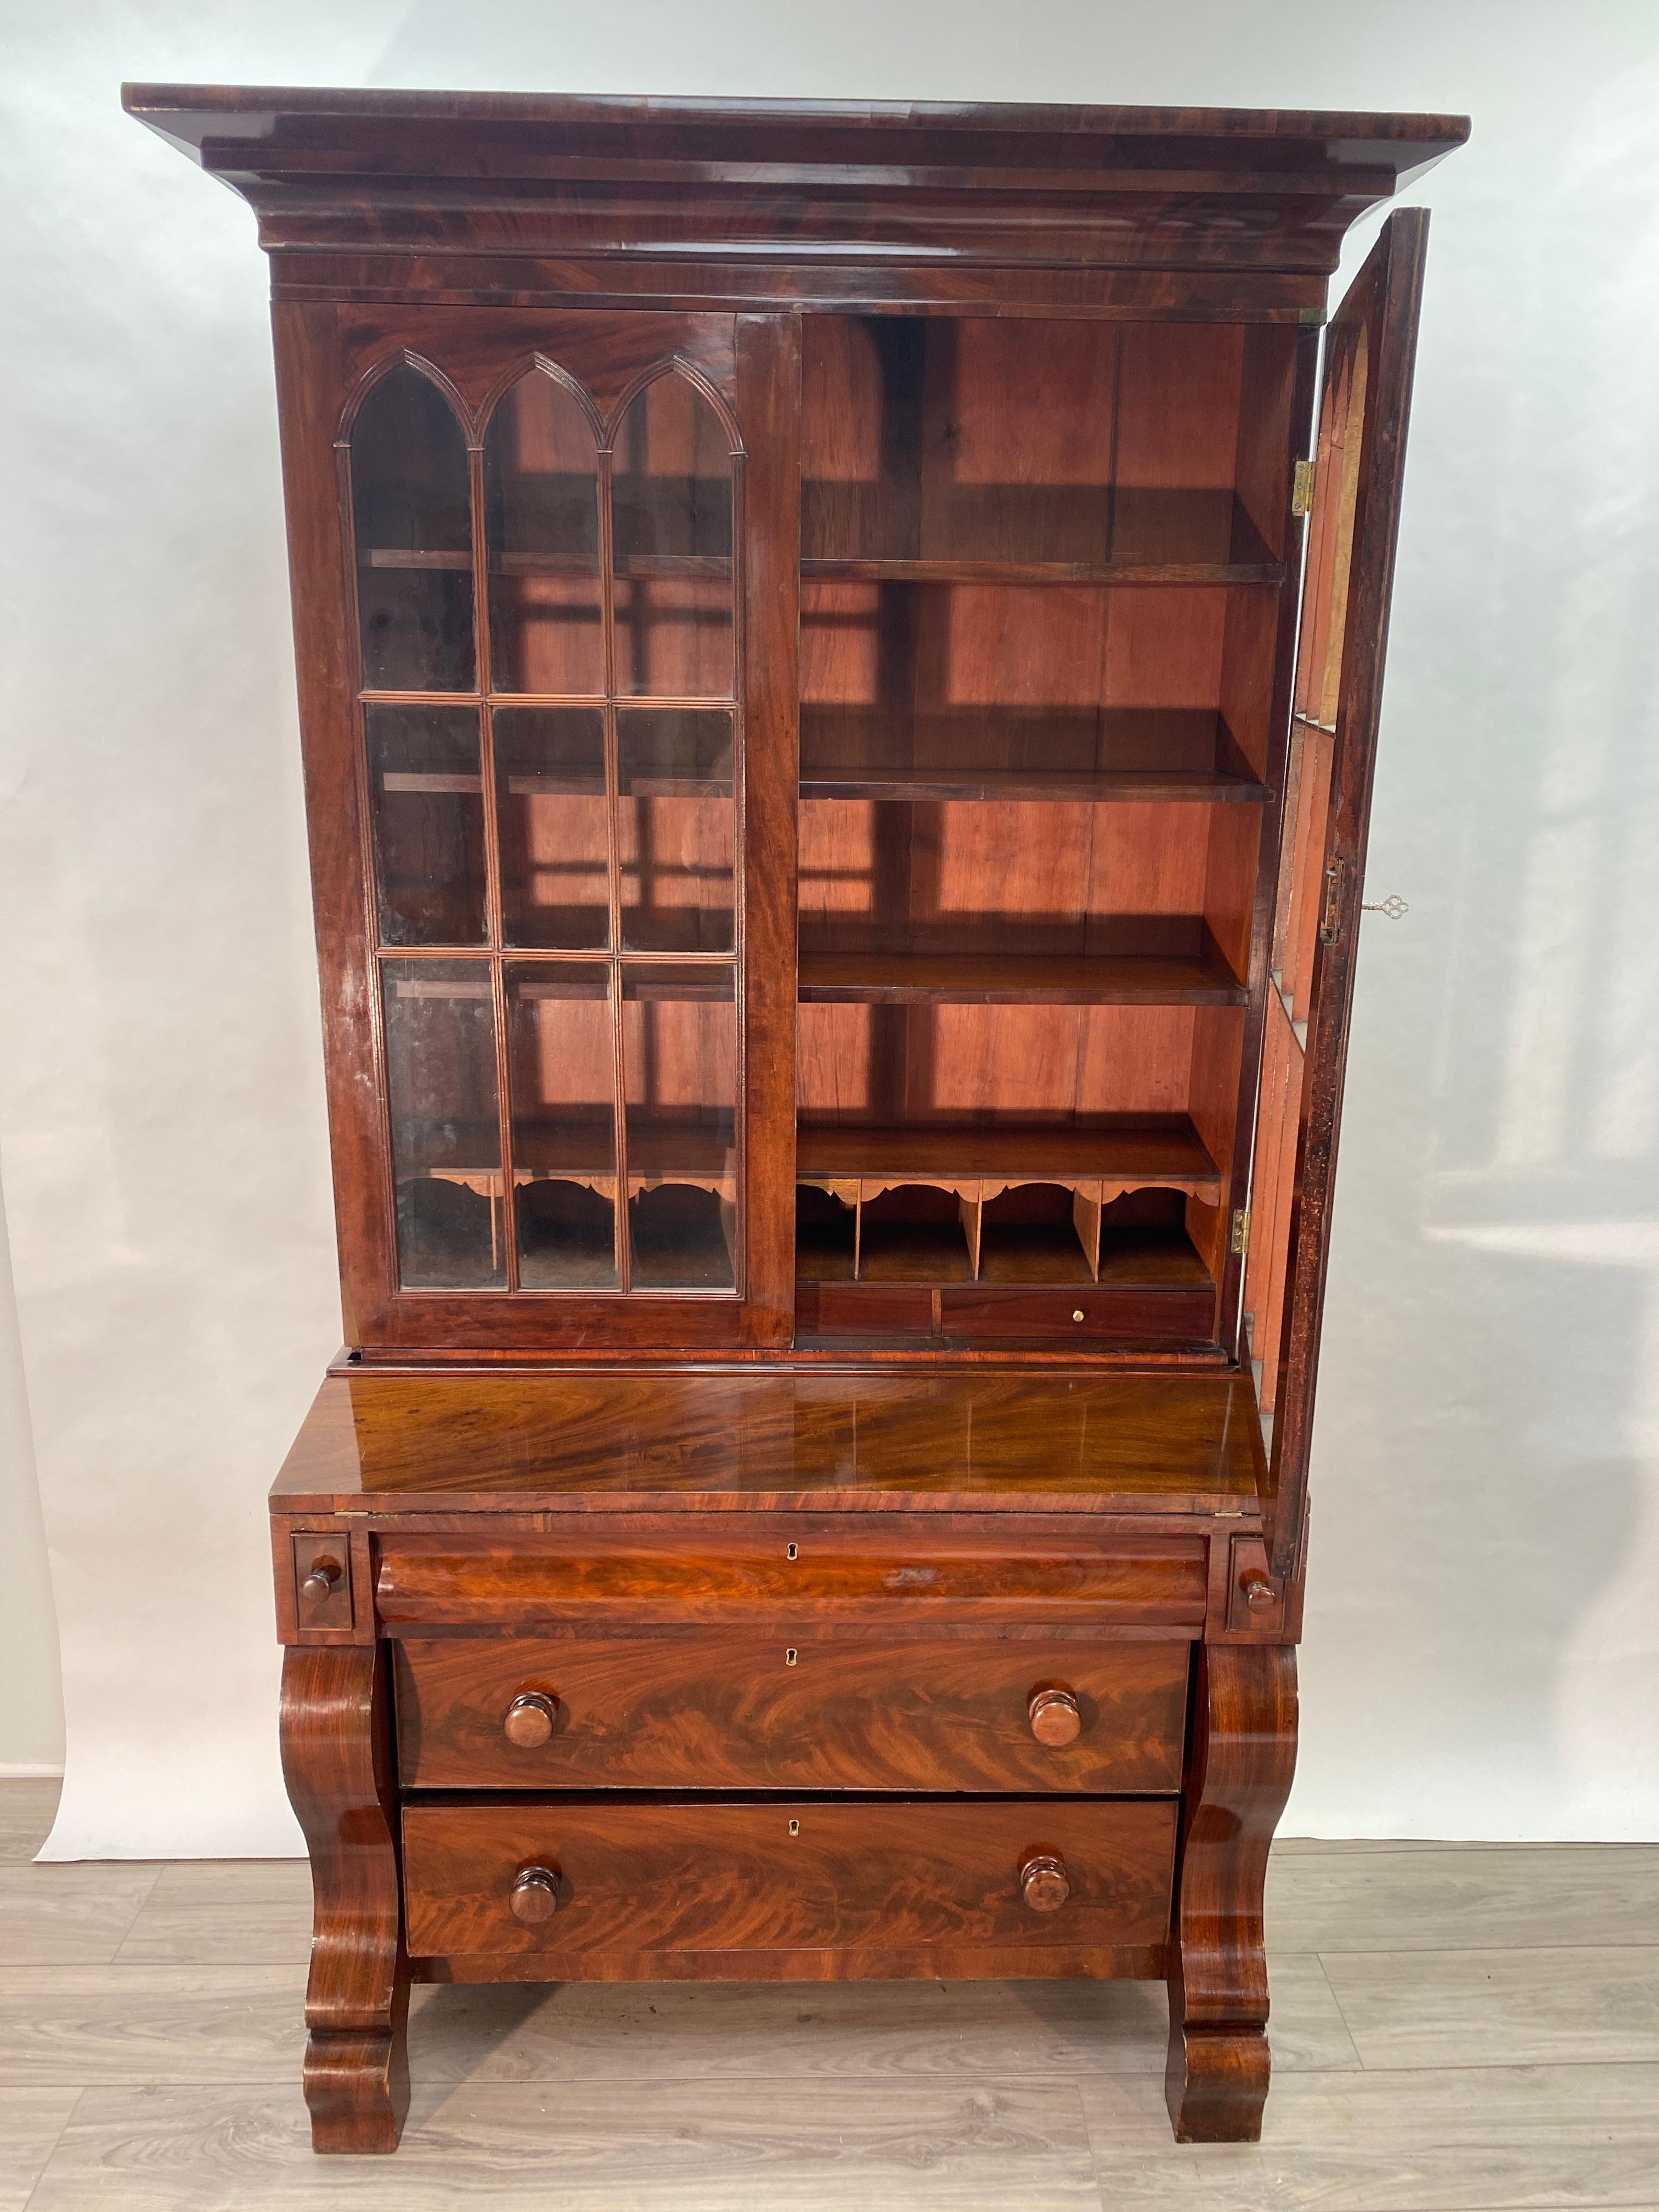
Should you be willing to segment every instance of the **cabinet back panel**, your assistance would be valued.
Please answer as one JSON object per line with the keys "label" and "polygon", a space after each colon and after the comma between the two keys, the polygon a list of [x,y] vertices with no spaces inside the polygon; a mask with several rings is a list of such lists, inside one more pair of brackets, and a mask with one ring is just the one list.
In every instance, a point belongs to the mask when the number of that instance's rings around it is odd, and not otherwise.
{"label": "cabinet back panel", "polygon": [[803,1005],[798,1029],[798,1106],[803,1117],[876,1125],[896,1119],[949,1124],[998,1117],[1072,1121],[1080,1115],[1181,1114],[1190,1109],[1194,1022],[1205,1012],[1238,1024],[1235,1010],[1126,1006],[878,1006]]}
{"label": "cabinet back panel", "polygon": [[1250,915],[1260,824],[1255,807],[982,801],[956,803],[805,801],[800,810],[800,940],[803,951],[884,950],[1089,954],[1170,938],[1184,945],[1190,933],[1130,927],[1154,917],[1206,917],[1239,975],[1248,974]]}

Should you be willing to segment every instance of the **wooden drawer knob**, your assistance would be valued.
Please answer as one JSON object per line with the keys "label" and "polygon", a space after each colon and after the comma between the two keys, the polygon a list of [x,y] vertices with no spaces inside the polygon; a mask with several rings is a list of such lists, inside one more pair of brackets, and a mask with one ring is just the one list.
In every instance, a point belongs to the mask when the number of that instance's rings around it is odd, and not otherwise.
{"label": "wooden drawer knob", "polygon": [[516,1919],[526,1925],[542,1924],[552,1917],[559,1905],[557,1872],[541,1866],[532,1866],[522,1870],[514,1880],[509,1896],[510,1909]]}
{"label": "wooden drawer knob", "polygon": [[301,1586],[302,1597],[310,1604],[318,1605],[325,1601],[341,1582],[343,1570],[339,1561],[325,1555],[316,1559]]}
{"label": "wooden drawer knob", "polygon": [[1075,1742],[1082,1729],[1081,1716],[1075,1695],[1061,1687],[1045,1687],[1031,1692],[1027,1709],[1031,1732],[1038,1741],[1053,1748]]}
{"label": "wooden drawer knob", "polygon": [[1270,1579],[1258,1569],[1246,1571],[1241,1579],[1241,1584],[1248,1606],[1252,1612],[1261,1613],[1273,1607],[1278,1601],[1278,1595]]}
{"label": "wooden drawer knob", "polygon": [[1025,1905],[1033,1911],[1046,1913],[1059,1911],[1069,1896],[1071,1886],[1061,1860],[1049,1854],[1038,1854],[1025,1861],[1019,1872],[1020,1887]]}
{"label": "wooden drawer knob", "polygon": [[555,1729],[558,1699],[540,1692],[524,1692],[513,1698],[503,1718],[503,1730],[509,1741],[520,1748],[535,1748],[548,1743]]}

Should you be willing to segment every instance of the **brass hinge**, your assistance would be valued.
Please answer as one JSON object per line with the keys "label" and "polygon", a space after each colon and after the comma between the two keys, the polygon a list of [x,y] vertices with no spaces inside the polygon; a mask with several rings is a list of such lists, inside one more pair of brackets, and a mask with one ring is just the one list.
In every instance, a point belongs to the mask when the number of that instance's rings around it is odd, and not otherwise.
{"label": "brass hinge", "polygon": [[1249,1214],[1248,1209],[1237,1209],[1233,1212],[1231,1224],[1231,1249],[1232,1255],[1242,1256],[1247,1252],[1249,1235]]}
{"label": "brass hinge", "polygon": [[1345,864],[1339,859],[1328,866],[1325,872],[1325,891],[1319,930],[1320,940],[1328,945],[1337,942],[1340,929],[1342,892],[1345,877]]}
{"label": "brass hinge", "polygon": [[1291,512],[1293,516],[1301,517],[1310,514],[1313,500],[1316,469],[1314,461],[1310,459],[1296,461],[1294,468]]}

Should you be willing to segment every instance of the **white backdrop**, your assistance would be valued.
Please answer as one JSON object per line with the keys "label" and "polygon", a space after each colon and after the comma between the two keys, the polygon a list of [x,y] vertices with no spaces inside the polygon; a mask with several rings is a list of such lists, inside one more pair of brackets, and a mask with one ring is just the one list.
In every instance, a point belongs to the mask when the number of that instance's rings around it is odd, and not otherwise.
{"label": "white backdrop", "polygon": [[611,0],[606,7],[301,0],[265,7],[4,2],[7,296],[5,601],[11,686],[0,766],[0,1129],[27,1397],[62,1631],[69,1765],[54,1856],[280,1852],[298,1847],[277,1778],[264,1491],[338,1334],[262,257],[244,208],[118,112],[118,79],[1468,110],[1476,135],[1419,192],[1436,208],[1370,884],[1411,901],[1408,921],[1365,924],[1317,1443],[1302,1760],[1291,1832],[1489,1838],[1659,1836],[1659,1024],[1656,940],[1659,615],[1659,18],[1649,0],[1567,7],[1415,0],[846,0],[819,12],[738,0]]}

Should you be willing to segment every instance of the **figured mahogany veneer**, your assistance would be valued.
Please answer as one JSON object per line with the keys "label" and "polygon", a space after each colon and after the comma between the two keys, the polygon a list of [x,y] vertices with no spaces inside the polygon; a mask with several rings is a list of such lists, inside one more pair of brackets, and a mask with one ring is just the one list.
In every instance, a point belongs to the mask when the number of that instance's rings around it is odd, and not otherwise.
{"label": "figured mahogany veneer", "polygon": [[1180,109],[689,100],[142,86],[125,104],[247,202],[269,256],[346,1343],[271,1493],[284,1765],[316,1891],[303,2085],[319,2151],[389,2152],[403,2124],[409,1981],[1139,1975],[1169,1986],[1169,2112],[1182,2142],[1255,2140],[1270,2074],[1262,1881],[1292,1770],[1314,1389],[1426,216],[1392,215],[1322,341],[1327,283],[1351,224],[1468,136],[1462,118]]}
{"label": "figured mahogany veneer", "polygon": [[454,1376],[339,1374],[323,1384],[272,1490],[273,1510],[292,1514],[375,1511],[620,1511],[811,1507],[1043,1511],[1094,1508],[1105,1499],[1126,1512],[1256,1511],[1265,1494],[1267,1465],[1249,1382],[1237,1374],[998,1371],[939,1368],[925,1375],[817,1371]]}
{"label": "figured mahogany veneer", "polygon": [[[834,1637],[788,1626],[766,1638],[748,1632],[479,1643],[399,1638],[394,1647],[400,1771],[406,1788],[432,1790],[746,1789],[1158,1794],[1181,1787],[1191,1644],[963,1634],[948,1639]],[[544,1736],[514,1737],[506,1718],[531,1698],[550,1705]]]}
{"label": "figured mahogany veneer", "polygon": [[1102,1540],[1074,1527],[1027,1522],[1018,1534],[997,1522],[884,1516],[878,1522],[745,1516],[733,1528],[708,1518],[672,1537],[613,1534],[589,1521],[566,1537],[517,1536],[510,1542],[386,1533],[380,1540],[375,1606],[385,1626],[531,1626],[568,1620],[690,1623],[751,1620],[758,1614],[805,1620],[878,1620],[922,1624],[987,1620],[1198,1627],[1206,1604],[1206,1547],[1196,1539],[1127,1535]]}
{"label": "figured mahogany veneer", "polygon": [[[783,1796],[757,1802],[653,1800],[645,1804],[574,1797],[545,1804],[408,1805],[403,1817],[403,1848],[410,1949],[429,1979],[840,1979],[849,1974],[966,1978],[1155,1972],[1164,1957],[1176,1816],[1166,1802],[830,1799]],[[514,1911],[514,1887],[531,1868],[551,1876],[551,1894],[538,1883],[535,1919]]]}

